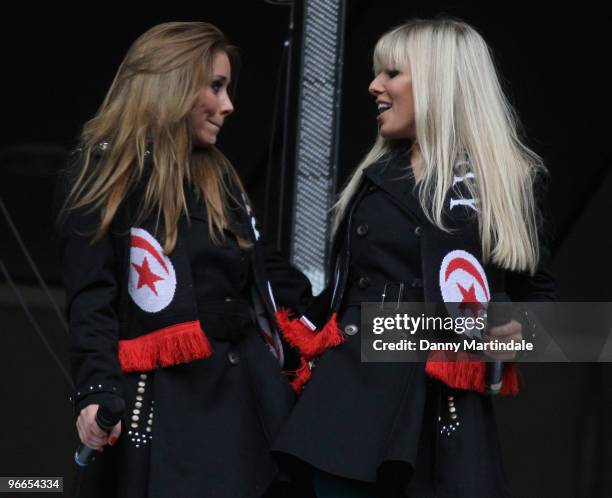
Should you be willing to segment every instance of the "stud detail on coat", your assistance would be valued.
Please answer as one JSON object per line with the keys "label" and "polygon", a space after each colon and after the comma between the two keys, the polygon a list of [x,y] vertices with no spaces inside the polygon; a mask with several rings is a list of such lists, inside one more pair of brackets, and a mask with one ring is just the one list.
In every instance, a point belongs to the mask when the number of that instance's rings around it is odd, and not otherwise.
{"label": "stud detail on coat", "polygon": [[[131,412],[129,416],[130,427],[128,433],[131,444],[137,448],[144,447],[152,440],[153,412],[154,406],[154,400],[150,399],[152,394],[147,388],[147,384],[148,374],[140,374],[139,377],[134,404]],[[148,409],[148,416],[146,420],[144,415]]]}
{"label": "stud detail on coat", "polygon": [[[448,395],[447,398],[448,409],[448,413],[442,413],[438,418],[440,434],[449,437],[451,437],[460,426],[460,421],[458,420],[458,416],[457,409],[455,405],[455,400],[453,395]],[[443,412],[445,410],[441,407],[438,408]]]}

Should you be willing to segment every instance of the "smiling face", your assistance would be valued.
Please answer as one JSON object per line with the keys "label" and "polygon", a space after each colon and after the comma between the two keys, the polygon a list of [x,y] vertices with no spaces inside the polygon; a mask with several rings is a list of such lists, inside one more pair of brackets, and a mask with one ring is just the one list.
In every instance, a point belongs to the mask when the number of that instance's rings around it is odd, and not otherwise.
{"label": "smiling face", "polygon": [[369,92],[375,97],[378,109],[379,134],[386,139],[414,139],[416,134],[414,104],[412,88],[412,80],[410,74],[406,71],[401,71],[393,69],[385,69],[376,76],[369,86]]}
{"label": "smiling face", "polygon": [[229,58],[225,52],[219,52],[213,57],[212,70],[212,78],[200,90],[195,104],[189,114],[189,121],[194,144],[198,146],[206,146],[215,144],[220,130],[226,117],[233,112],[233,106],[228,93],[228,86],[231,80],[231,68]]}

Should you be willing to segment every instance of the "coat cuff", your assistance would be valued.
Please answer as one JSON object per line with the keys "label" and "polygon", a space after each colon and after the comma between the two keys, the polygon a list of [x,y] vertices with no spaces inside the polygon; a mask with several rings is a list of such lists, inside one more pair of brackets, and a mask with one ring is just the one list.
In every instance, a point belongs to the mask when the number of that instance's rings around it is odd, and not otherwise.
{"label": "coat cuff", "polygon": [[309,361],[302,357],[300,359],[300,367],[294,371],[284,372],[294,377],[290,383],[291,387],[296,394],[299,394],[303,389],[310,379],[312,374],[312,367]]}
{"label": "coat cuff", "polygon": [[111,386],[103,384],[91,384],[93,385],[84,387],[73,393],[70,397],[73,409],[73,415],[77,418],[82,409],[91,404],[102,404],[110,398],[118,397],[121,398],[122,396],[121,390],[115,386]]}

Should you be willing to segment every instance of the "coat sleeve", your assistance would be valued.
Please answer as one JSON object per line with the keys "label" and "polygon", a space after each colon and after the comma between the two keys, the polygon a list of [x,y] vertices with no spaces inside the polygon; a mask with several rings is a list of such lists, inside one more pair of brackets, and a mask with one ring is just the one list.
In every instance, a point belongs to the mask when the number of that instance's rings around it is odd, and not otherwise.
{"label": "coat sleeve", "polygon": [[537,210],[538,237],[540,256],[534,276],[524,272],[509,272],[506,279],[507,291],[512,301],[530,302],[557,301],[556,284],[552,272],[552,257],[551,253],[552,231],[549,221],[550,217],[546,205],[546,201],[549,184],[549,175],[539,174],[534,183],[534,193],[536,198]]}
{"label": "coat sleeve", "polygon": [[299,392],[310,377],[311,367],[308,362],[319,356],[328,348],[337,346],[344,341],[344,336],[338,326],[335,312],[329,317],[331,286],[326,287],[318,296],[313,297],[310,283],[306,276],[286,262],[279,253],[272,248],[268,246],[266,262],[270,278],[277,301],[278,309],[276,313],[276,319],[284,341],[291,346],[290,351],[288,364],[296,367],[292,373],[296,375],[291,384],[295,391]]}
{"label": "coat sleeve", "polygon": [[313,298],[311,285],[309,279],[299,270],[290,264],[272,244],[263,240],[262,244],[267,275],[271,283],[278,308],[289,308],[296,316],[301,316],[312,302]]}
{"label": "coat sleeve", "polygon": [[[258,258],[265,268],[266,276],[272,288],[277,308],[291,309],[293,314],[301,314],[310,303],[313,297],[310,281],[303,273],[293,266],[288,261],[265,236],[261,238],[261,228],[253,212],[247,194],[229,180],[228,184],[232,193],[230,201],[235,218],[236,230],[247,240],[253,239],[257,247]],[[242,202],[236,201],[242,198]]]}
{"label": "coat sleeve", "polygon": [[[546,207],[546,196],[548,189],[549,180],[547,176],[539,176],[534,187],[537,204],[538,239],[540,256],[535,273],[531,275],[526,272],[508,272],[506,279],[506,290],[511,300],[515,302],[552,302],[557,300],[556,283],[552,273],[552,258],[551,251],[552,231],[548,222],[549,218]],[[531,310],[518,307],[514,318],[522,324],[522,336],[527,340],[533,342],[540,336],[542,331],[555,325],[546,322],[546,317],[539,316]]]}
{"label": "coat sleeve", "polygon": [[63,221],[60,232],[60,248],[63,278],[66,294],[66,312],[70,335],[69,348],[72,375],[75,386],[74,399],[75,415],[79,414],[81,409],[90,404],[101,403],[115,396],[122,397],[121,386],[121,373],[117,353],[117,347],[119,334],[117,266],[114,247],[110,234],[92,244],[91,235],[99,219],[95,214],[72,213]]}
{"label": "coat sleeve", "polygon": [[507,275],[507,291],[512,301],[529,302],[556,301],[556,283],[551,271],[551,255],[549,247],[540,240],[540,259],[534,276],[524,273],[516,273],[512,272]]}

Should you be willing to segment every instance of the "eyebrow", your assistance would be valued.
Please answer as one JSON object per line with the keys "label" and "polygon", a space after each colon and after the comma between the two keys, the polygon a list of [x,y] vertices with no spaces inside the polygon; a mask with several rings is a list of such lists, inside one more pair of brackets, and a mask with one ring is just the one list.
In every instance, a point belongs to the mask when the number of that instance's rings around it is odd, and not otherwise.
{"label": "eyebrow", "polygon": [[227,80],[227,77],[223,75],[215,75],[214,74],[213,79],[220,79],[224,82],[228,81]]}

